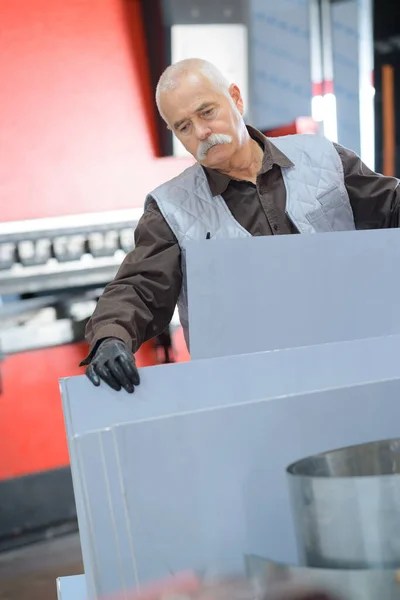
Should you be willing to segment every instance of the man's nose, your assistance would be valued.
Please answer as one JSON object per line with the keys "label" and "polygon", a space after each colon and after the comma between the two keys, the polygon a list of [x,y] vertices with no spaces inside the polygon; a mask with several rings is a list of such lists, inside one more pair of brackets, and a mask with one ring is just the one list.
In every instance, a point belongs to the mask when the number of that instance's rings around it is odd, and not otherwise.
{"label": "man's nose", "polygon": [[206,140],[211,134],[212,132],[209,126],[207,125],[198,124],[197,126],[196,124],[196,134],[199,140],[202,141]]}

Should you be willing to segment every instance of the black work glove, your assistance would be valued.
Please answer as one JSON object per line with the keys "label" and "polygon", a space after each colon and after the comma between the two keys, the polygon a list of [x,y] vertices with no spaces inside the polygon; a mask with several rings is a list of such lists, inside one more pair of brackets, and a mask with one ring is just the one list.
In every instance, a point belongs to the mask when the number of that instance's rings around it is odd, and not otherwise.
{"label": "black work glove", "polygon": [[140,379],[133,354],[126,344],[122,340],[115,338],[107,338],[102,341],[97,349],[93,358],[86,370],[86,374],[90,381],[97,387],[102,380],[114,390],[119,391],[123,388],[129,393],[133,393],[135,386],[139,385]]}

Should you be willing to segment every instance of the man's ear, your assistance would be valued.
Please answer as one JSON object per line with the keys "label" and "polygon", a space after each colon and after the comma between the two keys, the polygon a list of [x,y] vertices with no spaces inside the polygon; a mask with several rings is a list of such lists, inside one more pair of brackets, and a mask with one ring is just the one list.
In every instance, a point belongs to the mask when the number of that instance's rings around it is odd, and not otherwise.
{"label": "man's ear", "polygon": [[244,111],[244,105],[243,100],[240,89],[236,84],[231,84],[229,88],[229,93],[235,105],[238,109],[241,115]]}

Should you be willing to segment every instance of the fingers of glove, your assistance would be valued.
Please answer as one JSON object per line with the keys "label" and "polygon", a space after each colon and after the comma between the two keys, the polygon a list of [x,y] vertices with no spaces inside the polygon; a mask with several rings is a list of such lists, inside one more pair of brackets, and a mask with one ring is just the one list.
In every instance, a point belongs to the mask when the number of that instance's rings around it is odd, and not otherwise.
{"label": "fingers of glove", "polygon": [[130,357],[123,355],[119,356],[117,360],[123,369],[129,380],[132,384],[136,386],[140,384],[140,378],[139,373],[135,365],[133,356]]}
{"label": "fingers of glove", "polygon": [[100,379],[95,370],[93,365],[90,364],[87,368],[85,374],[86,372],[86,375],[92,383],[94,385],[97,387],[100,385]]}
{"label": "fingers of glove", "polygon": [[108,368],[113,376],[122,386],[128,393],[133,393],[134,389],[133,383],[132,383],[122,367],[119,362],[119,357],[113,361],[109,361]]}
{"label": "fingers of glove", "polygon": [[116,380],[114,376],[109,369],[105,366],[101,365],[102,366],[98,365],[96,367],[96,371],[97,373],[103,381],[113,389],[117,391],[121,391],[121,384]]}

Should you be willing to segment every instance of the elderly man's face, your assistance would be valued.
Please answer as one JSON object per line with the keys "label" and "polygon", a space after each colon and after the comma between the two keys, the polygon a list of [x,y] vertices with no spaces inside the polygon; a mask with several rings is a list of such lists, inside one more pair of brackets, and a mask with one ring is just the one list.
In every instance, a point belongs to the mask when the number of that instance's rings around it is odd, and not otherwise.
{"label": "elderly man's face", "polygon": [[170,128],[185,147],[200,163],[206,166],[217,169],[224,166],[241,146],[244,138],[245,126],[242,118],[243,104],[239,89],[233,84],[230,89],[230,96],[224,93],[205,77],[201,75],[194,74],[186,77],[176,89],[164,93],[161,99],[161,106]]}

